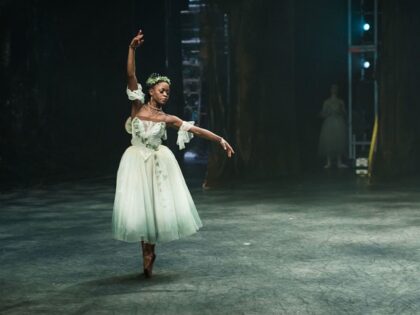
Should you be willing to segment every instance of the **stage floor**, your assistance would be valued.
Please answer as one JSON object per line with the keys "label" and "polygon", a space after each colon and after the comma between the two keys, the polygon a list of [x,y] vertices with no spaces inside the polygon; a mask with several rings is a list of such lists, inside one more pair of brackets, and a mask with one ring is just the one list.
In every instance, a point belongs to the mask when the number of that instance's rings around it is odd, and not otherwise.
{"label": "stage floor", "polygon": [[145,279],[141,273],[140,245],[120,242],[111,239],[111,221],[114,187],[114,179],[109,177],[63,183],[47,187],[5,192],[0,195],[0,282],[0,314],[9,314],[290,314],[420,314],[420,208],[419,181],[368,186],[365,180],[334,172],[321,174],[297,181],[278,181],[238,183],[223,189],[202,191],[198,181],[188,182],[205,227],[198,233],[186,239],[157,246],[157,258],[152,279]]}

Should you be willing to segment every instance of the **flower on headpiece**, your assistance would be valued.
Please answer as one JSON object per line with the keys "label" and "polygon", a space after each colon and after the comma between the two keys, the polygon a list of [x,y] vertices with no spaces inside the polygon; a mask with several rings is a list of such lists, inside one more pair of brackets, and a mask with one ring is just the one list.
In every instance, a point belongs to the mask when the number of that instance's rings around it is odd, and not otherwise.
{"label": "flower on headpiece", "polygon": [[168,77],[159,75],[160,74],[154,73],[150,75],[146,82],[146,85],[149,87],[151,87],[161,82],[165,82],[170,85],[171,83],[170,79]]}

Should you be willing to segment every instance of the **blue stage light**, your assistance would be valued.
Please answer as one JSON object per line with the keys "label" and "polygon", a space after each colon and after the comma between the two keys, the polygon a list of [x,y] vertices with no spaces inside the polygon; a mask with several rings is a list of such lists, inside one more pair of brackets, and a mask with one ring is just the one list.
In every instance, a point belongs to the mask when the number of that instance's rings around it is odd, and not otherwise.
{"label": "blue stage light", "polygon": [[368,31],[370,28],[370,24],[368,23],[364,23],[363,28],[364,31]]}
{"label": "blue stage light", "polygon": [[368,61],[364,61],[363,63],[363,67],[366,69],[370,67],[370,62]]}

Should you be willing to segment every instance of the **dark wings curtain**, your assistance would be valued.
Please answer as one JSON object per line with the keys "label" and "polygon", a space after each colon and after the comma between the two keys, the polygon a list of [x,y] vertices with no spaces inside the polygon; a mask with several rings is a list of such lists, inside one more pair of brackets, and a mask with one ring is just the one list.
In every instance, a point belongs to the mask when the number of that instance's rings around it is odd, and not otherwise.
{"label": "dark wings curtain", "polygon": [[382,2],[383,19],[382,28],[382,47],[380,53],[380,118],[378,151],[374,172],[377,177],[392,177],[406,175],[420,170],[420,109],[419,102],[420,70],[420,43],[419,39],[420,25],[419,13],[420,9],[419,2],[412,0],[391,0]]}
{"label": "dark wings curtain", "polygon": [[[265,178],[297,174],[300,170],[299,152],[294,97],[294,20],[293,1],[249,0],[251,1],[221,1],[217,3],[209,1],[203,17],[204,35],[203,55],[205,60],[206,87],[209,99],[210,128],[221,134],[231,141],[236,150],[235,160],[227,161],[218,145],[213,145],[209,158],[207,182],[210,186],[227,177],[241,177],[248,176]],[[218,10],[227,13],[229,18],[229,30],[231,61],[231,99],[222,98],[222,86],[226,79],[219,70],[221,61],[220,56],[216,53],[218,40],[216,30],[219,26],[213,13]]]}

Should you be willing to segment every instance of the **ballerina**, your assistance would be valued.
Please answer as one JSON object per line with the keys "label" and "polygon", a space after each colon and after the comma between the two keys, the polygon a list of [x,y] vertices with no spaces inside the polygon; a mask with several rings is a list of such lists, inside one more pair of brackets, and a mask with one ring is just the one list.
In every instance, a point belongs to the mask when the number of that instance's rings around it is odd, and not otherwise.
{"label": "ballerina", "polygon": [[143,270],[146,277],[151,277],[154,262],[156,258],[155,249],[155,243],[172,241],[195,233],[203,226],[179,166],[173,154],[166,146],[162,145],[162,140],[166,140],[166,127],[178,129],[177,143],[180,149],[184,148],[194,135],[219,143],[229,158],[234,154],[234,150],[226,140],[210,131],[196,126],[191,122],[186,122],[175,116],[167,114],[162,110],[170,97],[170,78],[153,73],[146,81],[148,96],[146,101],[141,85],[137,82],[135,64],[135,50],[144,42],[144,36],[141,30],[132,40],[129,46],[127,64],[127,94],[132,103],[131,115],[127,120],[125,125],[127,132],[132,135],[131,146],[127,148],[121,159],[117,175],[115,196],[112,220],[112,231],[115,239],[127,242],[140,242],[143,256]]}
{"label": "ballerina", "polygon": [[320,133],[318,151],[319,149],[319,154],[326,157],[326,163],[324,167],[325,169],[331,168],[332,159],[336,157],[337,167],[340,168],[347,168],[348,166],[342,162],[342,156],[346,151],[346,134],[347,134],[345,118],[346,113],[344,103],[344,101],[338,98],[338,86],[334,84],[331,87],[331,97],[324,101],[323,107],[320,116],[324,119]]}

